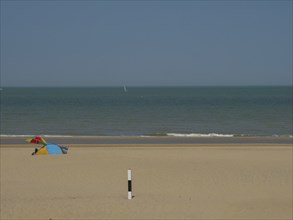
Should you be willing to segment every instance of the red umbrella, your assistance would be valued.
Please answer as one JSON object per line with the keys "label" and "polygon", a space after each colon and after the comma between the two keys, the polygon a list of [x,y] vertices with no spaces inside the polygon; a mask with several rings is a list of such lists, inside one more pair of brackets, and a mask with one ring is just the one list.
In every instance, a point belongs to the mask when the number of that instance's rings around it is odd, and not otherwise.
{"label": "red umbrella", "polygon": [[46,145],[46,141],[42,138],[39,136],[37,136],[33,138],[26,139],[27,142],[32,143]]}

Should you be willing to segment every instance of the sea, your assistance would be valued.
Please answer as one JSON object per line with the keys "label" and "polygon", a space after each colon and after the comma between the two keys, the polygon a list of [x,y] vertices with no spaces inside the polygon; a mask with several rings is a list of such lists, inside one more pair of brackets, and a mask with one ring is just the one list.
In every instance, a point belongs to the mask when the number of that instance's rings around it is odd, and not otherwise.
{"label": "sea", "polygon": [[1,89],[1,137],[21,137],[39,135],[50,137],[187,137],[209,138],[258,137],[279,137],[292,138],[292,86],[277,86],[227,87],[125,87],[120,87],[59,87],[25,88],[5,87]]}

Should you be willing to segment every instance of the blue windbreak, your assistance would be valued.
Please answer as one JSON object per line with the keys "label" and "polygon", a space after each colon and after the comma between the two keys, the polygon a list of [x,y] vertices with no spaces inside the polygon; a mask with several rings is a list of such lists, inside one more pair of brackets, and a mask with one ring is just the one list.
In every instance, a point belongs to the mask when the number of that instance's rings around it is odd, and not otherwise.
{"label": "blue windbreak", "polygon": [[48,144],[46,145],[48,152],[48,154],[62,154],[62,152],[59,146],[55,144]]}

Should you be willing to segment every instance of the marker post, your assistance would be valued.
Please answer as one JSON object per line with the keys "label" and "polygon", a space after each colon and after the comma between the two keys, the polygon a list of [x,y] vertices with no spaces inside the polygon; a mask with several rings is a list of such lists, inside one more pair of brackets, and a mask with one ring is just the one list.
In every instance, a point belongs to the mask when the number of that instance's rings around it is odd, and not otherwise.
{"label": "marker post", "polygon": [[132,172],[129,168],[128,171],[128,199],[132,199],[133,198],[132,195]]}

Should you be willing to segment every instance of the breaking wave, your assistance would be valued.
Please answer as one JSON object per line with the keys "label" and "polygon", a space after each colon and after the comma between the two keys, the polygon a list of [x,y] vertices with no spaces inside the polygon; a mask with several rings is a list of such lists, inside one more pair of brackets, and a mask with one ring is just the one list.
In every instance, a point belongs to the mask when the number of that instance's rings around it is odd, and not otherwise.
{"label": "breaking wave", "polygon": [[106,135],[58,135],[36,134],[21,134],[23,135],[17,134],[0,134],[0,137],[5,138],[25,138],[37,136],[41,136],[47,138],[116,138],[114,137],[119,138],[123,137],[134,138],[139,137],[143,138],[162,137],[180,137],[185,138],[183,137],[206,138],[234,138],[232,137],[239,138],[251,137],[270,138],[293,138],[293,135],[279,135],[275,134],[271,135],[263,135],[241,134],[229,134],[207,133],[156,133],[152,133],[154,134],[138,135],[120,135],[116,136]]}
{"label": "breaking wave", "polygon": [[167,133],[167,136],[180,137],[233,137],[236,135],[232,134],[223,134],[211,133],[207,134],[193,133],[188,134],[174,133]]}

